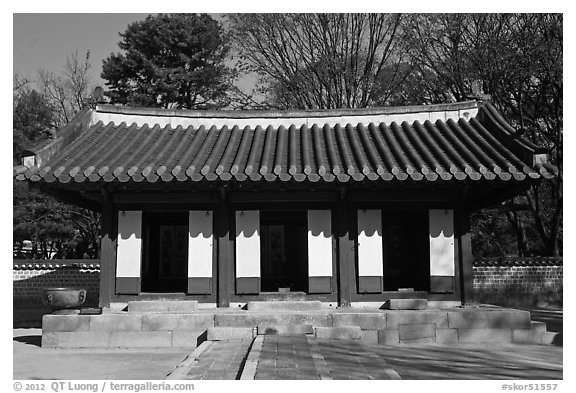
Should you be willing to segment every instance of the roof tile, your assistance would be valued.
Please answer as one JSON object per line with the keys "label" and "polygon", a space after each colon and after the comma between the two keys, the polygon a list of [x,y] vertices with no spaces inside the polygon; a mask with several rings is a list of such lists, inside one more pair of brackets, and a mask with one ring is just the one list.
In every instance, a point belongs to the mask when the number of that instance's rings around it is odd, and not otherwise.
{"label": "roof tile", "polygon": [[523,180],[527,178],[549,178],[557,175],[558,169],[544,160],[534,165],[526,159],[543,150],[518,137],[514,131],[490,105],[483,105],[476,118],[441,121],[379,123],[359,124],[264,126],[199,127],[187,126],[120,124],[99,122],[87,128],[79,137],[38,168],[16,167],[13,172],[15,179],[51,182],[153,182],[217,180],[256,181],[323,181],[327,182],[412,180],[432,182],[458,180]]}

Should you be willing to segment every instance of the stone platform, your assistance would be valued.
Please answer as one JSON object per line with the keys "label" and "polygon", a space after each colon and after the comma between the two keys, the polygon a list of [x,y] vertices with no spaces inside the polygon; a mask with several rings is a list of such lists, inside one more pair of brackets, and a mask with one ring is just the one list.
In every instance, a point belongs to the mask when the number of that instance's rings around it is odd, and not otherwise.
{"label": "stone platform", "polygon": [[195,304],[178,305],[168,302],[164,304],[132,304],[128,311],[106,311],[101,315],[44,315],[42,323],[42,346],[49,348],[141,348],[172,347],[195,348],[204,341],[251,339],[261,334],[311,334],[320,339],[351,340],[371,344],[395,345],[421,343],[493,343],[548,344],[553,341],[553,334],[547,332],[543,322],[532,322],[528,311],[490,307],[459,307],[413,310],[342,308],[324,308],[317,304],[307,305],[300,311],[294,301],[284,309],[278,305],[273,310],[262,305],[244,310],[228,308],[201,309]]}

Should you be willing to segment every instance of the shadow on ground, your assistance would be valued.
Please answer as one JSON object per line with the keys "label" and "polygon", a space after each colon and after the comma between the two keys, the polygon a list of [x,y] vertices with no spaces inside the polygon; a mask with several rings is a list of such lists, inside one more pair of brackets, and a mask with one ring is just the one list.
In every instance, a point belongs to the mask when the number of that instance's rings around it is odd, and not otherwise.
{"label": "shadow on ground", "polygon": [[41,306],[29,305],[21,305],[13,304],[13,328],[42,328],[42,319],[43,315],[51,313],[50,309]]}
{"label": "shadow on ground", "polygon": [[377,346],[372,349],[397,371],[403,379],[454,379],[458,380],[473,379],[531,379],[538,380],[563,378],[562,363],[562,348],[551,346],[523,345],[508,345],[486,344],[484,348],[465,346],[450,347],[426,345],[417,346],[383,347]]}
{"label": "shadow on ground", "polygon": [[14,341],[22,343],[39,347],[41,347],[41,335],[30,335],[28,336],[22,336],[14,337],[13,340]]}

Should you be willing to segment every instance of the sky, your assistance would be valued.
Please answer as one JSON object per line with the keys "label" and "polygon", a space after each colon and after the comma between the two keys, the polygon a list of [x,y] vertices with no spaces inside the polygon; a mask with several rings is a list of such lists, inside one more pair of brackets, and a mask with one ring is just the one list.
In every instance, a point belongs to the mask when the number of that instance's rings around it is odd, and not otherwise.
{"label": "sky", "polygon": [[[34,81],[38,79],[40,69],[58,74],[62,72],[67,59],[73,52],[78,51],[79,57],[82,61],[86,53],[90,52],[91,75],[93,86],[99,85],[105,88],[105,81],[100,77],[103,61],[112,53],[121,51],[117,44],[121,39],[119,33],[124,32],[130,23],[144,19],[150,14],[144,13],[55,13],[51,14],[15,13],[13,17],[13,74]],[[253,89],[256,80],[255,75],[241,77],[235,84],[247,93]],[[211,14],[216,20],[222,20],[222,14]]]}
{"label": "sky", "polygon": [[125,31],[126,27],[132,22],[144,19],[149,14],[13,14],[13,72],[22,77],[37,78],[38,70],[43,69],[59,74],[66,62],[66,58],[76,49],[82,58],[89,49],[93,81],[102,84],[100,77],[103,60],[113,52],[119,52],[118,43],[121,39],[119,33]]}

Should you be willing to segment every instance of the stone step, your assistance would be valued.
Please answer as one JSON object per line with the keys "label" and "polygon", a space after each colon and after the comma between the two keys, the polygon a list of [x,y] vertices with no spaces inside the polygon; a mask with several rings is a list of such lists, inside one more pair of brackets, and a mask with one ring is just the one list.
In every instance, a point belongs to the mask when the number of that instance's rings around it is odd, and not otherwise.
{"label": "stone step", "polygon": [[320,301],[251,301],[247,303],[247,310],[250,311],[307,311],[320,310],[322,309],[322,305]]}
{"label": "stone step", "polygon": [[555,345],[562,346],[563,344],[563,337],[562,333],[554,332],[545,332],[541,337],[541,341],[536,343],[539,343],[537,344],[551,345]]}
{"label": "stone step", "polygon": [[305,301],[307,296],[305,292],[281,291],[276,292],[261,292],[259,296],[267,301]]}
{"label": "stone step", "polygon": [[427,308],[427,299],[388,299],[384,304],[384,309],[395,310],[423,310]]}
{"label": "stone step", "polygon": [[301,324],[279,325],[261,324],[263,325],[258,325],[257,330],[258,335],[288,335],[309,334],[313,334],[313,326],[310,324]]}
{"label": "stone step", "polygon": [[341,326],[339,327],[314,327],[314,335],[317,339],[340,340],[362,340],[362,334],[361,330],[359,326]]}
{"label": "stone step", "polygon": [[273,313],[269,311],[263,312],[226,313],[214,315],[214,326],[225,327],[256,327],[259,325],[298,325],[309,324],[313,326],[332,326],[332,315],[328,313],[311,311],[303,312],[281,311],[278,313]]}
{"label": "stone step", "polygon": [[212,341],[219,341],[242,340],[249,340],[253,339],[256,335],[256,329],[252,328],[240,327],[211,327],[207,329],[207,340]]}
{"label": "stone step", "polygon": [[182,300],[139,300],[137,301],[132,301],[128,302],[128,311],[141,313],[142,312],[187,313],[194,312],[198,309],[198,301]]}

